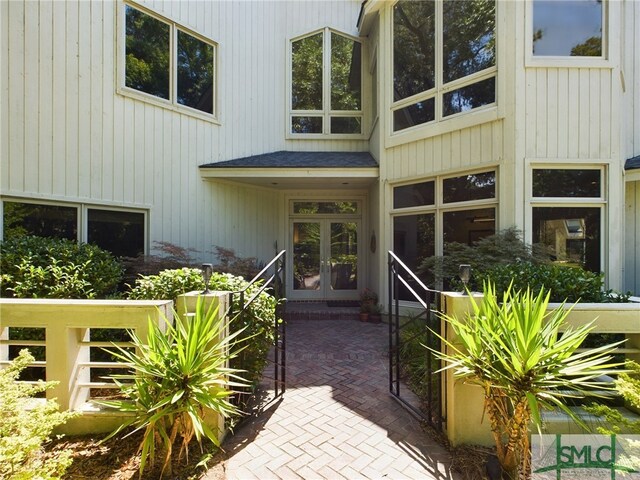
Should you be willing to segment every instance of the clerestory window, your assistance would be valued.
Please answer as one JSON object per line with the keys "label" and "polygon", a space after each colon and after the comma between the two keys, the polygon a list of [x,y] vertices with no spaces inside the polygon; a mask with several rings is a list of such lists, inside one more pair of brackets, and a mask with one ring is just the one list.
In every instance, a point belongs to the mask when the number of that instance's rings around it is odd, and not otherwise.
{"label": "clerestory window", "polygon": [[441,121],[454,115],[496,103],[496,61],[495,28],[496,5],[494,0],[401,0],[395,4],[393,11],[393,100],[392,108],[393,131],[398,132],[415,126]]}
{"label": "clerestory window", "polygon": [[289,132],[294,135],[312,135],[316,137],[326,135],[359,135],[363,133],[361,42],[354,38],[326,28],[318,32],[291,41],[291,75]]}
{"label": "clerestory window", "polygon": [[215,64],[216,44],[209,40],[165,18],[125,3],[124,8],[124,28],[123,63],[124,73],[122,93],[135,94],[140,98],[157,102],[164,107],[187,108],[182,111],[204,114],[212,118],[215,114]]}

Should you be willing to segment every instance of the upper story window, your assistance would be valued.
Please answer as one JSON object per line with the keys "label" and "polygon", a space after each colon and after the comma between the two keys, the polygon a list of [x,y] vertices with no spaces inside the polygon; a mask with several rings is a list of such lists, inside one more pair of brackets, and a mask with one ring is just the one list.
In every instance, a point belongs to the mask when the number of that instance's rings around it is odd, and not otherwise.
{"label": "upper story window", "polygon": [[414,126],[442,120],[453,115],[494,103],[496,99],[495,12],[495,0],[400,0],[393,8],[393,131],[400,131]]}
{"label": "upper story window", "polygon": [[141,92],[146,99],[154,98],[167,106],[187,107],[191,110],[213,116],[215,109],[215,62],[216,44],[171,21],[133,6],[125,4],[124,21],[124,87],[126,92]]}
{"label": "upper story window", "polygon": [[322,31],[291,41],[291,65],[290,134],[311,134],[320,135],[335,134],[362,135],[362,74],[361,59],[362,49],[360,41],[326,28]]}
{"label": "upper story window", "polygon": [[552,56],[603,57],[603,0],[533,0],[533,56]]}

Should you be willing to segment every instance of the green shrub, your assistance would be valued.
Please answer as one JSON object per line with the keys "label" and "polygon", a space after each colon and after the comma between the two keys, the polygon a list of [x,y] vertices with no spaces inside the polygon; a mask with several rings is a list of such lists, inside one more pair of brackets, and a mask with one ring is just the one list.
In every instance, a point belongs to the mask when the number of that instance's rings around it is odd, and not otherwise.
{"label": "green shrub", "polygon": [[2,242],[0,260],[1,279],[0,288],[2,296],[13,296],[21,298],[102,298],[114,293],[122,276],[122,267],[110,253],[94,245],[77,243],[69,240],[31,236],[14,237]]}
{"label": "green shrub", "polygon": [[212,430],[204,420],[207,409],[227,417],[238,414],[238,409],[228,401],[233,385],[244,385],[230,379],[235,378],[241,381],[235,369],[226,367],[228,361],[234,354],[228,350],[242,330],[223,338],[222,333],[225,329],[225,315],[219,316],[217,307],[205,308],[201,297],[197,304],[195,315],[184,322],[177,320],[175,327],[165,318],[166,333],[154,322],[149,319],[149,329],[146,342],[141,340],[132,332],[132,337],[136,352],[120,347],[110,353],[123,362],[132,365],[133,374],[111,376],[126,396],[125,400],[101,402],[125,412],[130,412],[135,415],[107,438],[115,435],[128,426],[133,426],[144,433],[140,448],[141,453],[140,474],[142,475],[148,460],[153,463],[156,451],[156,444],[160,444],[164,459],[161,476],[166,471],[171,476],[171,457],[174,444],[180,442],[178,460],[184,455],[188,456],[188,447],[194,436],[199,443],[206,437],[219,447],[218,432]]}
{"label": "green shrub", "polygon": [[53,458],[48,458],[45,462],[40,455],[43,445],[51,440],[52,430],[77,414],[67,412],[59,412],[57,403],[53,399],[35,403],[32,397],[52,387],[52,382],[40,382],[36,384],[27,384],[16,381],[22,371],[35,360],[25,348],[7,368],[0,370],[0,478],[13,480],[42,479],[60,478],[71,463],[71,451],[62,451]]}
{"label": "green shrub", "polygon": [[[232,363],[233,367],[246,370],[245,378],[254,385],[260,378],[267,362],[267,355],[274,341],[277,300],[267,293],[261,292],[245,313],[233,323],[232,329],[244,329],[244,334],[253,337],[251,341]],[[201,291],[205,289],[200,269],[187,268],[172,270],[166,270],[156,275],[144,276],[136,280],[135,286],[129,294],[129,299],[141,299],[158,300],[169,299],[175,301],[180,294],[196,290]],[[214,291],[238,291],[246,287],[248,283],[244,278],[224,273],[213,272],[209,284],[209,288]],[[260,289],[260,284],[255,284],[245,292],[245,302]],[[239,296],[235,294],[234,299],[233,310],[237,312],[241,309]]]}

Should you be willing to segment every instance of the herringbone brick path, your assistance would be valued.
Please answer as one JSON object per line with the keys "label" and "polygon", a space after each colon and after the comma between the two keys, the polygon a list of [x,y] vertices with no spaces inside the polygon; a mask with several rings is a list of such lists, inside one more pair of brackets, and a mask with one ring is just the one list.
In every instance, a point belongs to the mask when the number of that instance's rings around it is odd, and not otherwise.
{"label": "herringbone brick path", "polygon": [[229,458],[225,469],[228,480],[245,479],[455,479],[448,471],[449,458],[447,452],[423,432],[415,419],[390,397],[388,392],[387,359],[384,354],[388,343],[386,324],[366,324],[353,320],[290,320],[287,329],[287,391],[282,401],[264,415],[241,427],[225,446]]}

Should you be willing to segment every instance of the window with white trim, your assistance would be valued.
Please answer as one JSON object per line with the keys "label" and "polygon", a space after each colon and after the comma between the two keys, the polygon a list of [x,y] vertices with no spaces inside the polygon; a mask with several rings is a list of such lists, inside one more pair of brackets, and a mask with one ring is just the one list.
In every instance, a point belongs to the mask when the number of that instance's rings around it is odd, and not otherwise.
{"label": "window with white trim", "polygon": [[[446,255],[447,245],[453,242],[470,244],[495,233],[497,204],[496,187],[496,171],[489,171],[460,174],[454,176],[442,177],[417,183],[395,186],[393,190],[393,250],[409,268],[416,272],[426,258],[436,255]],[[427,285],[434,285],[434,278],[430,278],[429,273],[423,272],[417,275]],[[409,292],[401,290],[400,295],[401,300],[412,300]]]}
{"label": "window with white trim", "polygon": [[579,266],[594,272],[599,272],[603,269],[602,260],[603,231],[602,226],[604,217],[603,168],[557,168],[537,167],[532,170],[532,243],[545,246],[555,261],[562,264]]}
{"label": "window with white trim", "polygon": [[123,65],[125,78],[121,79],[124,92],[135,92],[143,97],[152,98],[169,106],[173,106],[213,116],[215,115],[215,66],[216,44],[210,40],[176,23],[149,11],[129,4],[124,4],[124,26]]}
{"label": "window with white trim", "polygon": [[19,200],[2,200],[3,239],[30,235],[46,237],[62,238],[94,244],[120,257],[135,257],[145,252],[145,212],[132,210],[112,209],[101,207],[88,207],[84,205],[44,203],[35,203]]}
{"label": "window with white trim", "polygon": [[603,0],[532,0],[533,19],[532,42],[532,55],[540,57],[547,57],[551,56],[562,57],[603,57],[604,4]]}
{"label": "window with white trim", "polygon": [[348,135],[363,135],[362,86],[362,46],[360,41],[353,37],[326,28],[320,31],[291,41],[291,74],[289,131],[293,135],[299,136]]}
{"label": "window with white trim", "polygon": [[393,8],[393,98],[392,109],[393,131],[397,132],[416,126],[444,120],[451,116],[496,103],[495,8],[495,0],[399,0]]}

